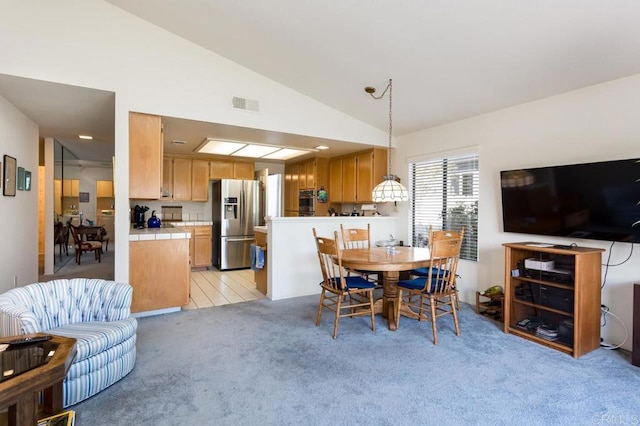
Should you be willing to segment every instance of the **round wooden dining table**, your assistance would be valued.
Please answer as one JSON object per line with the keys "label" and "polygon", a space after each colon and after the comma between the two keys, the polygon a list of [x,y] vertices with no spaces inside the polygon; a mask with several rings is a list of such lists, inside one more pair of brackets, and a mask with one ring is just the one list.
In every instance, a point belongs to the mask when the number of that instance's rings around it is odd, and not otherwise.
{"label": "round wooden dining table", "polygon": [[397,303],[398,291],[397,285],[401,272],[428,266],[430,262],[430,252],[428,248],[422,248],[398,246],[390,250],[384,247],[376,247],[356,249],[345,249],[341,251],[342,266],[346,268],[382,273],[383,285],[383,300],[376,302],[376,313],[382,313],[383,317],[387,318],[390,330],[395,331],[398,326],[395,321],[399,307]]}

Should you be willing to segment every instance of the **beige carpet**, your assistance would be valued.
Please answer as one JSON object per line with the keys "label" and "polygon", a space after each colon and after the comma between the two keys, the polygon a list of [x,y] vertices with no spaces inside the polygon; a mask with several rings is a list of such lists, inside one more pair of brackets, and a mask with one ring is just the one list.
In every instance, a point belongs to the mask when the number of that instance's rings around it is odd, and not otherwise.
{"label": "beige carpet", "polygon": [[68,257],[63,254],[63,262],[66,261],[66,263],[52,275],[40,275],[39,280],[41,282],[64,278],[98,278],[114,280],[114,253],[111,249],[101,255],[101,261],[99,264],[95,259],[93,253],[86,253],[82,255],[80,266],[75,261],[75,252],[70,248]]}

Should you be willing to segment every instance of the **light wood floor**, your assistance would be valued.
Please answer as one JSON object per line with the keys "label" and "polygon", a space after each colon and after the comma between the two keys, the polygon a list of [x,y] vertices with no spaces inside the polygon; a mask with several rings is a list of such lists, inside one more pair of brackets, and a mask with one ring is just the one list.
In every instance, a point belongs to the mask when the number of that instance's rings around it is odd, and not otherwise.
{"label": "light wood floor", "polygon": [[190,303],[181,309],[188,310],[217,306],[265,298],[265,295],[257,290],[254,281],[254,272],[250,269],[231,271],[220,271],[213,269],[213,270],[191,271],[191,292]]}

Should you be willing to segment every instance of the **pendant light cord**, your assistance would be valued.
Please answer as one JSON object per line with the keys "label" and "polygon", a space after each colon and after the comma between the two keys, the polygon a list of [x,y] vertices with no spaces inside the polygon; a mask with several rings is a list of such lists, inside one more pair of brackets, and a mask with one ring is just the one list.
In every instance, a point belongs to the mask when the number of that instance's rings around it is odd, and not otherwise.
{"label": "pendant light cord", "polygon": [[378,100],[384,97],[384,95],[389,91],[389,138],[388,143],[389,147],[388,156],[388,172],[387,176],[391,176],[391,160],[392,138],[392,127],[393,129],[392,120],[392,79],[389,79],[389,83],[383,92],[380,96],[375,96],[372,92],[368,92],[372,98]]}

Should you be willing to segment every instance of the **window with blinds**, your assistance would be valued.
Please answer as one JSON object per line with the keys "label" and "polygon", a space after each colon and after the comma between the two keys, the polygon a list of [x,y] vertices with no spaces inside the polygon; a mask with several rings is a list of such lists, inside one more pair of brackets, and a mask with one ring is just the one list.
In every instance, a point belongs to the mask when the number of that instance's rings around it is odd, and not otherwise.
{"label": "window with blinds", "polygon": [[478,256],[477,243],[478,215],[479,171],[479,157],[478,153],[473,153],[434,160],[415,162],[410,163],[409,177],[412,194],[411,201],[411,225],[413,245],[418,245],[419,240],[426,242],[430,227],[434,230],[448,229],[459,230],[464,226],[464,237],[460,258],[476,261]]}

